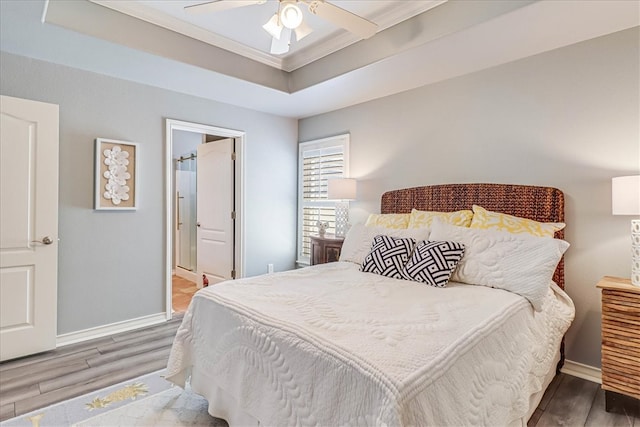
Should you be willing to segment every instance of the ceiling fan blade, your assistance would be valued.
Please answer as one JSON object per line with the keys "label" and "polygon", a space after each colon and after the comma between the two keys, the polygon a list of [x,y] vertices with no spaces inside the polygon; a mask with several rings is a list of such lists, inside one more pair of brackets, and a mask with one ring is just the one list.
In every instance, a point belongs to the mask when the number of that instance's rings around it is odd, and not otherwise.
{"label": "ceiling fan blade", "polygon": [[184,12],[191,14],[200,14],[216,12],[227,10],[235,8],[257,4],[262,4],[266,2],[266,0],[216,0],[184,7]]}
{"label": "ceiling fan blade", "polygon": [[365,39],[369,38],[375,34],[378,26],[374,23],[353,13],[325,1],[319,0],[306,1],[310,12]]}
{"label": "ceiling fan blade", "polygon": [[288,52],[289,50],[290,43],[292,30],[288,28],[284,27],[280,35],[280,39],[273,37],[272,41],[270,53],[275,54],[283,54]]}

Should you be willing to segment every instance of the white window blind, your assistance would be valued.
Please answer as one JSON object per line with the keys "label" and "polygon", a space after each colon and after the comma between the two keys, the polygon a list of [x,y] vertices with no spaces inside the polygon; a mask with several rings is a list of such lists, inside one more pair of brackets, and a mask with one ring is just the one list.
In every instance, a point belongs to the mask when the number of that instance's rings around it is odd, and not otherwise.
{"label": "white window blind", "polygon": [[317,233],[316,221],[329,222],[327,233],[335,233],[335,202],[327,200],[327,183],[328,179],[348,176],[348,158],[349,134],[319,140],[299,143],[299,168],[298,181],[299,193],[298,198],[299,202],[298,241],[298,264],[308,264],[310,257],[310,234]]}

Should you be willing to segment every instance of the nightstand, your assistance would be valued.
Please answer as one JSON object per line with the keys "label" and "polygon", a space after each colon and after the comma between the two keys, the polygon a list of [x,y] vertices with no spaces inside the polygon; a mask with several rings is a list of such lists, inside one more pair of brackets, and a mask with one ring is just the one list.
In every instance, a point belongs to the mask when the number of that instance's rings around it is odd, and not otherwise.
{"label": "nightstand", "polygon": [[640,287],[633,286],[628,279],[604,276],[597,285],[602,291],[602,387],[605,391],[605,410],[615,412],[620,412],[640,417]]}
{"label": "nightstand", "polygon": [[310,252],[311,250],[310,261],[311,265],[321,264],[331,262],[338,261],[344,240],[344,237],[337,237],[331,234],[325,234],[324,236],[316,235],[310,235]]}

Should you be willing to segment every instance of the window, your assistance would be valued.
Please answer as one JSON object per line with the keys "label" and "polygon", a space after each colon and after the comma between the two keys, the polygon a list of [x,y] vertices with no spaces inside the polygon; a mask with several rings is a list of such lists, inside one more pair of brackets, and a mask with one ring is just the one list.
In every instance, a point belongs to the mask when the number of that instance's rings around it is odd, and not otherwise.
{"label": "window", "polygon": [[329,222],[328,233],[335,233],[335,202],[327,200],[327,183],[328,179],[348,176],[348,165],[349,135],[348,134],[312,141],[299,143],[298,202],[298,264],[308,265],[310,258],[310,234],[317,232],[316,221]]}

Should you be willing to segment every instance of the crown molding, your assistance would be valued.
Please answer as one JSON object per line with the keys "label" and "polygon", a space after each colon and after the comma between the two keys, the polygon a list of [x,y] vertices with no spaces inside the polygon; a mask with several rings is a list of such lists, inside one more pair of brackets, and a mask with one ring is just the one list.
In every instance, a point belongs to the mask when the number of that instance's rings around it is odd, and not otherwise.
{"label": "crown molding", "polygon": [[[330,35],[326,40],[287,56],[283,60],[282,70],[289,72],[293,71],[349,46],[361,40],[361,39],[349,32],[342,32],[332,37]],[[444,3],[449,0],[428,0],[430,1],[408,2],[401,8],[386,9],[375,14],[369,19],[378,24],[378,33]]]}

